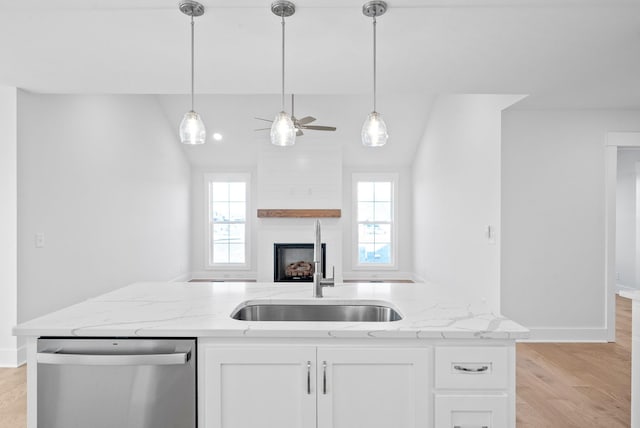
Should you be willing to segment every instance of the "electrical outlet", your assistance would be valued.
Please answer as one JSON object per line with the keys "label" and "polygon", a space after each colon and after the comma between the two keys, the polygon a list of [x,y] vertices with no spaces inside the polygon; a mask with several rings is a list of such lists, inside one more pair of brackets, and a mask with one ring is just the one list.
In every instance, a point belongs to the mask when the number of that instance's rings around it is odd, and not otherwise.
{"label": "electrical outlet", "polygon": [[35,234],[35,247],[38,248],[43,248],[45,245],[45,237],[44,233],[40,232]]}

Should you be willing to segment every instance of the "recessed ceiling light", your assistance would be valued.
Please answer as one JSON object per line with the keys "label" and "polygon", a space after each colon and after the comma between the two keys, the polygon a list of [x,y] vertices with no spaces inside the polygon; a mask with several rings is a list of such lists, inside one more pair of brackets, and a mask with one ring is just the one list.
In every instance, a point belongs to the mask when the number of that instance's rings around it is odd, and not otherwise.
{"label": "recessed ceiling light", "polygon": [[222,134],[215,132],[212,136],[215,141],[221,141],[223,137]]}

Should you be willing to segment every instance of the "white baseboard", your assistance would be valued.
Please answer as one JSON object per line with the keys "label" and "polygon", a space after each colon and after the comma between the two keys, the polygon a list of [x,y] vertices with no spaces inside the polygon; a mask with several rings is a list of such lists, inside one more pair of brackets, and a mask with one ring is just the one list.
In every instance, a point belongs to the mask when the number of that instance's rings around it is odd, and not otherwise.
{"label": "white baseboard", "polygon": [[191,273],[184,273],[186,274],[179,275],[179,276],[172,279],[168,282],[186,282],[193,278]]}
{"label": "white baseboard", "polygon": [[257,277],[257,273],[252,271],[197,271],[189,273],[189,279],[206,279],[223,280],[227,279],[242,280],[248,280],[255,281]]}
{"label": "white baseboard", "polygon": [[412,278],[414,282],[419,283],[425,283],[427,282],[426,279],[425,279],[414,273],[413,275],[412,273]]}
{"label": "white baseboard", "polygon": [[20,366],[26,363],[26,346],[22,346],[18,348],[4,348],[0,349],[0,367],[11,368],[15,368]]}
{"label": "white baseboard", "polygon": [[367,280],[371,281],[380,280],[413,280],[414,275],[408,272],[394,271],[369,271],[361,270],[355,271],[343,271],[343,280]]}
{"label": "white baseboard", "polygon": [[594,342],[603,343],[608,342],[608,330],[605,328],[534,328],[528,327],[531,333],[528,339],[519,340],[519,342],[574,342],[578,343],[587,342]]}

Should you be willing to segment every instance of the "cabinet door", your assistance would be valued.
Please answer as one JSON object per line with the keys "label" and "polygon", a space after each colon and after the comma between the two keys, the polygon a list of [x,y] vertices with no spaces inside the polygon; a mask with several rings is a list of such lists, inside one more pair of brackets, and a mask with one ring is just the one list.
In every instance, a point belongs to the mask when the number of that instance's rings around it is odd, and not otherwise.
{"label": "cabinet door", "polygon": [[201,382],[199,386],[200,426],[210,428],[276,427],[280,428],[316,428],[315,365],[315,347],[309,347],[240,347],[234,348],[205,346],[201,353],[199,369]]}
{"label": "cabinet door", "polygon": [[389,349],[353,348],[349,349],[327,348],[318,348],[317,358],[318,376],[318,428],[351,428],[356,427],[379,428],[421,428],[431,426],[430,370],[430,349]]}

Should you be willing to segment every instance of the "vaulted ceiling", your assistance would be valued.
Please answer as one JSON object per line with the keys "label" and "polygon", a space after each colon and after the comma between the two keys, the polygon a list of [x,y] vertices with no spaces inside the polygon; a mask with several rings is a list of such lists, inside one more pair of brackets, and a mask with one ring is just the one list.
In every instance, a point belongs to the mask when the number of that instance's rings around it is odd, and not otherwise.
{"label": "vaulted ceiling", "polygon": [[[640,0],[389,0],[389,11],[378,20],[378,86],[380,111],[405,120],[419,134],[425,123],[412,124],[414,114],[427,115],[429,102],[440,93],[501,93],[529,95],[517,108],[640,108]],[[97,93],[184,94],[189,92],[189,18],[179,12],[176,0],[33,0],[28,2],[0,0],[0,84],[46,93]],[[302,104],[305,97],[336,97],[334,116],[355,103],[361,109],[354,129],[358,129],[369,108],[371,86],[371,20],[361,14],[363,0],[294,0],[298,11],[287,20],[287,92],[297,93]],[[274,115],[279,107],[280,75],[280,20],[270,12],[270,0],[204,0],[206,14],[196,19],[196,89],[198,94],[259,95],[275,101],[275,108],[248,112],[248,117],[259,114]],[[317,121],[327,125],[333,119],[329,113]],[[305,105],[305,114],[317,115],[310,105]]]}

